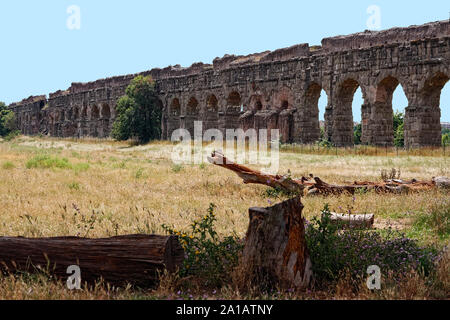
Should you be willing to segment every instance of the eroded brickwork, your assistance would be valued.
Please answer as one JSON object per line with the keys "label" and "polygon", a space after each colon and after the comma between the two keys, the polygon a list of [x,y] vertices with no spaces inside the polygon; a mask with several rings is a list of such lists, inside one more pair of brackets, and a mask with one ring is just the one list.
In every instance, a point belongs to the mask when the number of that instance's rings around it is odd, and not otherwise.
{"label": "eroded brickwork", "polygon": [[[280,128],[282,142],[312,143],[320,138],[318,101],[322,89],[327,93],[328,101],[325,116],[325,134],[332,143],[339,146],[351,145],[353,141],[353,124],[352,107],[353,95],[359,86],[362,90],[364,103],[361,107],[362,121],[362,142],[374,145],[393,145],[392,96],[397,86],[401,85],[409,102],[405,109],[405,143],[411,147],[440,144],[440,96],[441,90],[450,77],[450,28],[448,20],[406,28],[397,28],[379,32],[365,32],[351,35],[322,39],[322,46],[296,45],[292,47],[245,56],[225,56],[214,60],[212,64],[197,63],[188,68],[173,66],[163,69],[155,69],[141,73],[155,78],[163,112],[162,127],[163,139],[169,139],[176,128],[187,128],[193,135],[194,121],[203,120],[203,131],[214,127],[222,130],[240,128]],[[124,93],[126,87],[136,74],[99,80],[88,83],[73,83],[69,90],[51,93],[48,99],[44,96],[32,97],[9,106],[16,112],[19,126],[23,133],[28,135],[43,134],[62,137],[108,137],[115,117],[115,104]]]}

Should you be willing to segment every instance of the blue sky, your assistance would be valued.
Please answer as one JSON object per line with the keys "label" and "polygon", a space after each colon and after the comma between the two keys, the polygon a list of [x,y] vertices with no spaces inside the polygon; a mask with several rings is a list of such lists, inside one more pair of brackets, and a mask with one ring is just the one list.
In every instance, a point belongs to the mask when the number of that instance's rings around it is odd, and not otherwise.
{"label": "blue sky", "polygon": [[[344,1],[258,0],[229,0],[225,1],[203,0],[128,1],[84,0],[0,1],[0,101],[10,103],[32,95],[43,94],[70,87],[71,82],[83,82],[111,76],[138,72],[157,67],[179,64],[186,66],[199,61],[211,63],[214,58],[226,54],[246,54],[285,47],[300,43],[319,44],[322,38],[336,35],[353,33],[367,29],[366,22],[370,15],[365,11],[372,4],[381,8],[381,29],[397,26],[406,26],[449,18],[450,6],[449,1],[404,1],[348,0]],[[81,10],[81,30],[69,30],[66,25],[69,15],[66,11],[70,5],[77,5]],[[446,84],[441,99],[441,121],[450,121],[450,84]],[[403,110],[407,103],[397,91],[394,98],[394,108]],[[361,100],[355,96],[354,120],[359,120]]]}

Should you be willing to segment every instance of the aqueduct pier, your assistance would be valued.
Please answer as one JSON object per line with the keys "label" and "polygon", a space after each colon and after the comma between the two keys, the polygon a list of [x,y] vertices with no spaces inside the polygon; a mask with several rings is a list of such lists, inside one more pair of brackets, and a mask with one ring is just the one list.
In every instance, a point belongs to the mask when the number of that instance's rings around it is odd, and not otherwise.
{"label": "aqueduct pier", "polygon": [[[367,31],[350,35],[322,39],[321,46],[297,45],[287,48],[244,56],[227,55],[215,59],[212,64],[195,63],[190,67],[171,66],[163,69],[153,69],[139,74],[152,76],[156,83],[160,105],[163,110],[162,125],[162,139],[169,139],[174,129],[183,128],[193,131],[194,120],[203,120],[203,131],[211,128],[226,129],[241,128],[270,129],[279,128],[283,142],[311,143],[320,138],[318,99],[322,90],[326,92],[328,102],[325,113],[325,136],[336,146],[345,146],[353,144],[353,127],[352,104],[354,93],[360,86],[364,102],[361,107],[362,129],[362,143],[383,146],[393,144],[393,117],[392,98],[394,90],[401,85],[409,103],[405,108],[405,144],[409,147],[440,145],[440,92],[450,76],[450,21],[440,21],[422,25],[378,31]],[[115,105],[129,83],[137,74],[102,79],[87,83],[73,83],[68,90],[51,93],[48,98],[44,96],[33,96],[9,106],[16,114],[20,130],[27,135],[45,134],[62,137],[108,137],[115,117]]]}

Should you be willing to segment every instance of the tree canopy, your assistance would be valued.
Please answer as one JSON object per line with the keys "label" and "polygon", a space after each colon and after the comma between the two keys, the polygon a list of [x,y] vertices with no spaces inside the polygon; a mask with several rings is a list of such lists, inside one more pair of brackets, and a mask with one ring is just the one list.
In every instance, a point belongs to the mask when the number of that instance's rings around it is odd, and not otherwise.
{"label": "tree canopy", "polygon": [[15,131],[16,127],[15,120],[15,116],[13,112],[9,109],[8,108],[5,103],[1,102],[0,103],[0,136],[5,136],[11,133],[11,132]]}
{"label": "tree canopy", "polygon": [[116,106],[117,117],[113,125],[111,136],[115,139],[120,140],[137,139],[141,144],[152,140],[159,139],[161,135],[161,117],[162,111],[158,103],[158,99],[156,95],[155,83],[150,77],[138,76],[131,81],[126,90],[126,95],[120,98]]}

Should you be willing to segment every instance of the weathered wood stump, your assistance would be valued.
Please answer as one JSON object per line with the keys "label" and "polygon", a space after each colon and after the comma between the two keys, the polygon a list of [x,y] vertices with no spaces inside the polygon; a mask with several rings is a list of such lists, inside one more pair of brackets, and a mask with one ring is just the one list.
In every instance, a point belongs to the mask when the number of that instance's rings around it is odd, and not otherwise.
{"label": "weathered wood stump", "polygon": [[59,279],[68,279],[67,268],[72,265],[77,265],[81,271],[81,282],[92,284],[101,278],[106,282],[121,285],[127,283],[146,286],[156,284],[158,279],[158,271],[166,270],[173,272],[180,266],[184,258],[184,251],[179,243],[178,238],[173,236],[145,235],[129,235],[98,239],[92,239],[73,237],[41,238],[0,237],[0,270],[4,272],[35,272],[40,269],[47,271]]}
{"label": "weathered wood stump", "polygon": [[249,215],[250,220],[243,252],[242,264],[245,268],[244,282],[266,289],[275,287],[290,289],[308,287],[312,274],[311,263],[306,245],[304,223],[302,216],[303,206],[299,196],[271,207],[265,208],[249,208]]}

